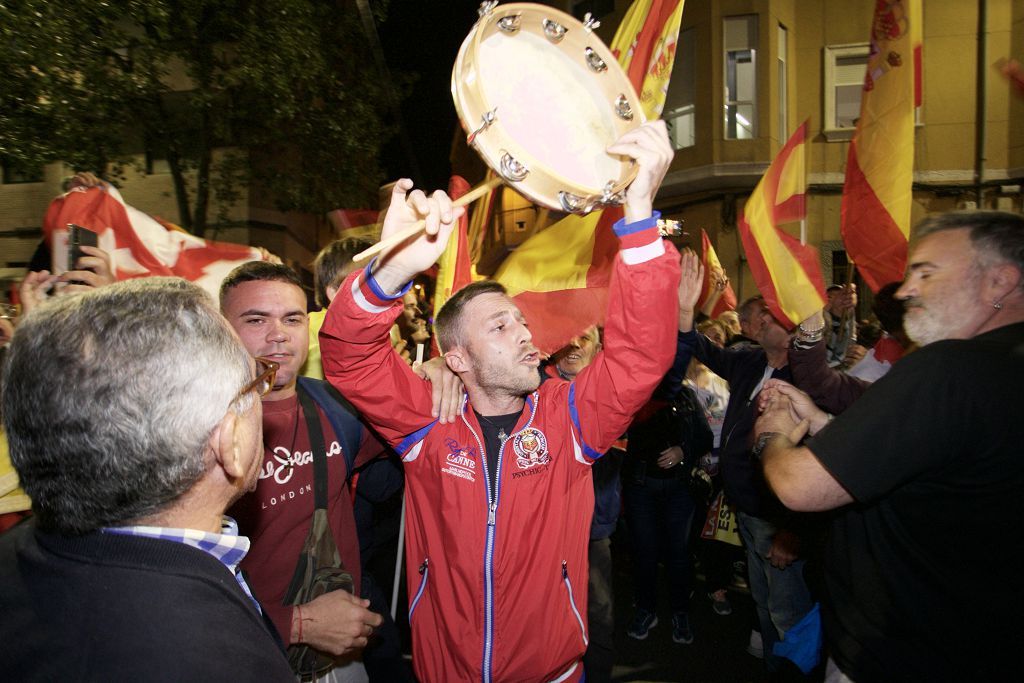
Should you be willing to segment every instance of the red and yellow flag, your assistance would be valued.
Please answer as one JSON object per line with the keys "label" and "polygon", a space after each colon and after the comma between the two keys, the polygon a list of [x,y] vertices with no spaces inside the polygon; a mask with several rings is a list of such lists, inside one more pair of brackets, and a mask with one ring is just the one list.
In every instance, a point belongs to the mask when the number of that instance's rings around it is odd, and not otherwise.
{"label": "red and yellow flag", "polygon": [[739,219],[738,224],[744,248],[755,282],[767,305],[780,323],[797,324],[825,306],[824,284],[817,251],[813,246],[800,244],[799,240],[780,229],[781,225],[802,220],[806,215],[806,177],[805,148],[807,125],[806,120],[785,144],[745,204],[743,217]]}
{"label": "red and yellow flag", "polygon": [[327,212],[327,218],[340,238],[354,238],[375,241],[379,239],[381,230],[380,211],[369,209],[336,209]]}
{"label": "red and yellow flag", "polygon": [[[583,216],[571,215],[526,240],[502,265],[493,278],[505,285],[531,324],[535,343],[543,352],[555,352],[572,337],[592,324],[603,324],[607,301],[607,289],[618,244],[610,226],[624,215],[621,208],[610,208]],[[635,0],[620,24],[610,48],[640,94],[644,114],[648,120],[658,118],[663,108],[673,65],[684,0]]]}
{"label": "red and yellow flag", "polygon": [[[697,303],[697,310],[703,310],[705,304],[714,294],[715,283],[714,272],[720,272],[724,278],[724,272],[715,250],[705,230],[702,229],[702,263],[704,270],[704,277],[702,285],[702,291]],[[731,285],[726,284],[725,290],[721,293],[709,316],[715,318],[725,311],[736,309],[737,299]]]}
{"label": "red and yellow flag", "polygon": [[493,278],[503,284],[530,324],[534,344],[545,353],[554,353],[582,330],[592,324],[603,324],[613,262],[618,250],[618,240],[611,225],[622,216],[622,210],[594,211],[586,216],[570,216],[529,238],[499,267]]}
{"label": "red and yellow flag", "polygon": [[673,65],[684,4],[684,0],[635,0],[620,23],[610,47],[631,82],[638,89],[645,116],[650,120],[658,118],[663,110]]}
{"label": "red and yellow flag", "polygon": [[[453,235],[438,262],[438,269],[434,300],[434,308],[435,314],[453,294],[466,285],[473,281],[473,275],[468,242],[468,217],[465,213],[459,220]],[[470,184],[461,176],[453,175],[449,180],[448,193],[452,199],[457,199],[470,190]]]}
{"label": "red and yellow flag", "polygon": [[[497,197],[497,189],[493,189],[472,205],[468,231],[468,239],[470,254],[470,261],[474,264],[478,262],[483,252],[483,244],[494,213]],[[497,176],[493,171],[489,170],[485,173],[484,182],[490,181]]]}
{"label": "red and yellow flag", "polygon": [[911,223],[915,112],[921,101],[921,0],[877,0],[872,26],[871,48],[861,101],[861,109],[854,136],[849,148],[841,213],[842,236],[847,251],[873,292],[890,282],[903,280]]}

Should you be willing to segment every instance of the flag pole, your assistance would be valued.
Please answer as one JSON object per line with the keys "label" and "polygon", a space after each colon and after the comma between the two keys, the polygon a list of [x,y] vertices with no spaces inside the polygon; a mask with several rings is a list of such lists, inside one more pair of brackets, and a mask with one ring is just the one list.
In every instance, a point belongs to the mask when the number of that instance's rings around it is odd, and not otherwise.
{"label": "flag pole", "polygon": [[[383,240],[354,256],[351,261],[358,263],[384,250],[394,246],[420,233],[425,228],[425,220],[421,220],[402,231]],[[502,183],[502,178],[498,176],[485,181],[454,201],[453,206],[462,207],[472,203]]]}
{"label": "flag pole", "polygon": [[391,614],[392,620],[395,620],[397,612],[397,607],[401,578],[401,571],[404,558],[405,515],[406,509],[406,498],[403,491],[403,498],[401,511],[400,524],[397,543],[396,556],[391,605]]}

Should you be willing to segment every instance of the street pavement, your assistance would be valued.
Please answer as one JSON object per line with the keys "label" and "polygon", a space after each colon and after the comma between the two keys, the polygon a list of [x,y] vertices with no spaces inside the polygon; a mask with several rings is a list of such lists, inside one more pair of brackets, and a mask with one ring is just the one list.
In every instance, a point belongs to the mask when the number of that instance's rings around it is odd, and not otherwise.
{"label": "street pavement", "polygon": [[715,613],[700,575],[694,579],[689,615],[695,641],[688,645],[674,643],[671,637],[671,611],[668,607],[668,580],[663,566],[659,572],[658,601],[658,624],[642,642],[626,636],[626,629],[633,616],[628,537],[621,527],[612,537],[612,550],[614,571],[616,664],[612,675],[615,682],[676,683],[736,683],[759,682],[766,679],[761,661],[746,652],[751,629],[756,620],[753,603],[745,588],[735,587],[728,596],[733,608],[733,613],[725,617]]}

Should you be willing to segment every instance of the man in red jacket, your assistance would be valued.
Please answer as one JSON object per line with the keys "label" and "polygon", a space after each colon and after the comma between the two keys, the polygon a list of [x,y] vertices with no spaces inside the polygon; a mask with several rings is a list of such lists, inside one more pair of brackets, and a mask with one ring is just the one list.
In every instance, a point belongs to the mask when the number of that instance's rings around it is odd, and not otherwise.
{"label": "man in red jacket", "polygon": [[605,349],[571,382],[554,378],[539,386],[539,354],[521,313],[497,282],[480,282],[460,290],[440,311],[434,325],[449,368],[461,378],[468,394],[462,416],[449,423],[431,418],[431,391],[390,348],[387,330],[401,311],[401,297],[414,275],[432,265],[444,249],[460,212],[441,191],[429,198],[405,180],[397,182],[381,237],[393,235],[423,216],[427,233],[407,241],[344,282],[320,333],[325,374],[393,445],[404,460],[407,479],[407,555],[414,668],[421,681],[492,680],[571,681],[583,676],[580,661],[586,647],[587,546],[594,499],[589,465],[618,438],[670,365],[675,349],[676,295],[679,271],[675,250],[660,240],[651,201],[673,157],[663,122],[647,124],[623,137],[608,151],[636,158],[640,173],[627,191],[625,218],[614,226],[623,246],[610,287]]}

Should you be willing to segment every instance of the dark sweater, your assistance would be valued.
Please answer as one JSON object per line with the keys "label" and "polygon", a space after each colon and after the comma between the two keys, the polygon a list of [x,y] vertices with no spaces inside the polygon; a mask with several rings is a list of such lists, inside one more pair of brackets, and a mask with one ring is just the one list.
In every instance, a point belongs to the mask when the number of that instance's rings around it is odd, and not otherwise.
{"label": "dark sweater", "polygon": [[[759,463],[752,459],[752,432],[756,418],[756,404],[751,398],[753,391],[761,383],[768,364],[766,351],[759,346],[729,348],[724,350],[714,345],[704,335],[693,331],[680,335],[680,341],[692,349],[693,355],[711,370],[729,383],[730,397],[724,420],[720,446],[720,469],[726,495],[741,511],[761,518],[776,521],[787,513],[769,488],[763,476]],[[788,366],[773,371],[771,377],[792,381]]]}
{"label": "dark sweater", "polygon": [[278,640],[225,565],[201,550],[173,541],[100,533],[77,537],[45,534],[28,521],[0,536],[0,672],[11,681],[153,681],[228,680],[295,681]]}
{"label": "dark sweater", "polygon": [[846,374],[827,365],[826,345],[823,340],[812,344],[793,344],[788,352],[788,358],[795,386],[807,393],[818,407],[834,415],[840,414],[863,394],[872,383]]}

